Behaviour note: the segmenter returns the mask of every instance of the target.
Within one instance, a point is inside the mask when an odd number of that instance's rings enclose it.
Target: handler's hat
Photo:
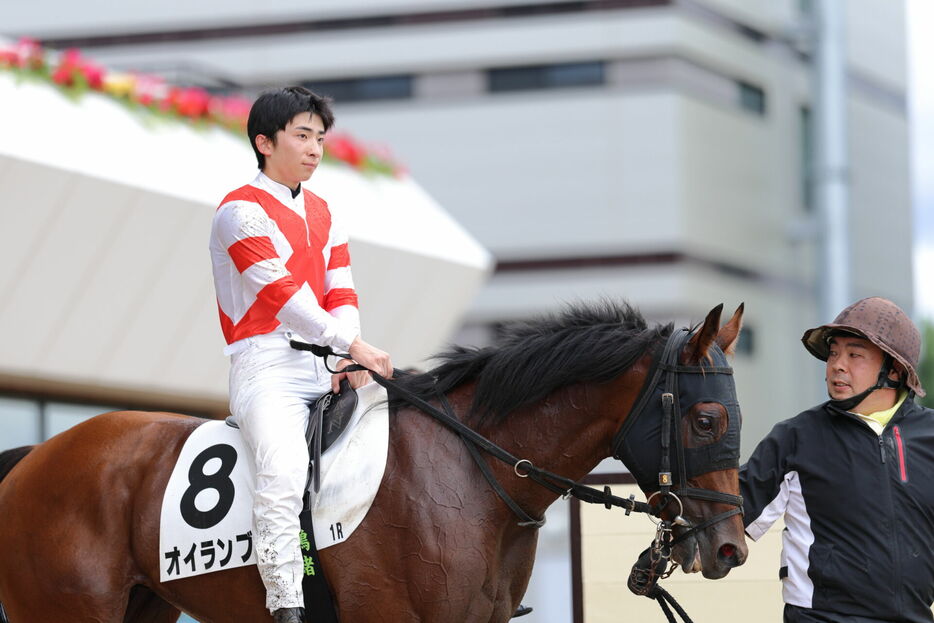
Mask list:
[[[871,297],[860,300],[844,309],[831,323],[810,329],[803,334],[802,341],[806,349],[818,359],[826,361],[829,355],[829,339],[842,333],[850,333],[867,339],[893,358],[907,373],[906,385],[920,397],[926,396],[916,371],[920,357],[921,336],[917,328],[908,316],[894,303],[881,297]]]

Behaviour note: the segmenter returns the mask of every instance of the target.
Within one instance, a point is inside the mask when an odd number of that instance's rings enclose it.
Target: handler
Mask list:
[[[916,371],[920,354],[920,332],[900,308],[886,299],[874,297],[858,301],[841,312],[833,322],[807,331],[801,339],[809,353],[826,362],[826,385],[831,400],[776,425],[740,471],[747,534],[757,541],[783,513],[785,524],[781,569],[785,622],[858,623],[931,623],[934,593],[934,411],[915,404],[914,397],[925,395]]]
[[[349,353],[353,360],[389,379],[394,371],[389,354],[361,340],[357,299],[352,280],[347,235],[325,201],[300,185],[314,173],[322,158],[324,137],[335,120],[327,100],[299,86],[263,92],[250,110],[247,132],[261,171],[251,183],[226,195],[213,218],[210,248],[221,325],[230,357],[230,408],[255,459],[257,481],[252,524],[259,572],[266,589],[266,605],[277,623],[302,623],[302,558],[299,546],[299,520],[309,461],[304,432],[309,416],[309,404],[332,388],[336,392],[343,373],[331,376],[317,356],[290,348],[292,338]],[[366,371],[347,374],[354,389],[369,381]],[[341,359],[338,370],[351,363]]]

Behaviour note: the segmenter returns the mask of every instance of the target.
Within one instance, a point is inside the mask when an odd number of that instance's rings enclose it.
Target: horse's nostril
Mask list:
[[[736,565],[738,561],[736,547],[732,544],[723,544],[718,551],[718,557],[721,561],[732,565]]]

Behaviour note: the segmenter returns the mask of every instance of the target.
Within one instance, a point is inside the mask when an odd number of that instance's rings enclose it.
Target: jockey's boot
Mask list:
[[[511,618],[515,618],[523,616],[528,614],[532,612],[534,608],[527,606],[525,606],[520,603],[519,607],[517,609]]]
[[[304,618],[304,609],[295,607],[296,608],[282,608],[277,610],[273,613],[274,623],[305,623]]]

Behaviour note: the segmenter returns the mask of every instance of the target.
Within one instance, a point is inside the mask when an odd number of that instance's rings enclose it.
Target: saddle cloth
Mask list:
[[[183,446],[164,493],[160,519],[160,581],[167,581],[257,563],[252,540],[252,511],[255,471],[252,457],[239,431],[220,421],[207,421],[195,429]],[[363,520],[374,499],[384,472],[388,450],[388,409],[385,390],[374,382],[357,390],[358,402],[347,429],[321,457],[321,488],[316,494],[309,485],[315,543],[320,550],[346,540]]]

